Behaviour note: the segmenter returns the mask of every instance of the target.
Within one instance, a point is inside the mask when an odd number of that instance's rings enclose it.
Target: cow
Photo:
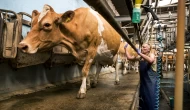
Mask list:
[[[36,9],[32,13],[31,30],[23,40],[19,43],[18,48],[22,50],[23,52],[31,54],[38,52],[46,51],[52,49],[54,46],[61,45],[67,48],[76,59],[76,62],[80,65],[82,65],[82,83],[78,93],[76,97],[80,99],[85,98],[86,94],[87,86],[86,88],[87,79],[91,65],[95,63],[97,67],[96,76],[94,80],[94,84],[96,84],[98,76],[103,65],[113,65],[116,61],[116,56],[120,46],[120,41],[121,37],[107,21],[97,12],[89,8],[82,7],[72,11],[71,10],[61,14],[56,13],[52,7],[48,5],[44,5],[42,12],[39,13]]]
[[[122,71],[123,69],[122,73],[123,75],[127,74],[127,66],[129,68],[131,68],[129,67],[134,65],[134,71],[135,69],[137,74],[138,72],[138,65],[137,61],[130,61],[126,59],[124,47],[125,46],[127,42],[123,41],[122,41],[120,45],[120,46],[119,50],[117,54],[118,54],[118,60],[116,61],[118,61],[123,65],[122,68],[123,66]],[[130,54],[133,56],[137,57],[138,55],[130,45],[127,47],[127,50],[129,53]],[[137,49],[139,47],[137,43],[135,46]]]
[[[127,74],[127,65],[128,67],[131,66],[131,62],[136,64],[136,61],[131,61],[129,62],[126,57],[125,54],[124,46],[128,43],[124,41],[121,41],[119,50],[117,54],[117,57],[115,69],[116,70],[115,73],[115,84],[118,85],[119,83],[119,63],[123,64],[122,65],[122,74],[125,75]],[[129,53],[130,54],[133,56],[137,57],[138,55],[130,45],[127,47],[127,50]],[[136,72],[138,72],[138,68],[139,67],[135,68]],[[135,45],[137,49],[138,47],[137,43],[136,45]]]

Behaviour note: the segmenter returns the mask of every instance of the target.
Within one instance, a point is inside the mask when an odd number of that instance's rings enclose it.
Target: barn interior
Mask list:
[[[178,14],[180,13],[178,0],[140,0],[140,23],[134,23],[132,21],[133,12],[137,0],[84,0],[81,2],[76,0],[76,4],[80,4],[79,7],[84,5],[95,10],[103,16],[115,29],[122,37],[121,41],[126,41],[136,50],[135,44],[139,44],[139,49],[143,43],[149,43],[152,47],[152,49],[155,54],[161,60],[157,63],[160,69],[160,92],[162,99],[160,102],[160,108],[163,109],[167,106],[172,109],[174,108],[174,101],[179,104],[182,102],[184,110],[189,110],[188,104],[190,103],[190,67],[190,16],[189,18],[190,10],[190,0],[185,0],[185,6],[180,6],[185,8],[185,12],[183,18],[179,20]],[[15,7],[11,9],[6,7],[6,4],[0,5],[0,74],[1,78],[0,87],[0,96],[2,96],[1,101],[16,94],[13,92],[23,89],[34,87],[45,84],[47,85],[51,83],[61,82],[73,79],[73,77],[77,77],[81,76],[80,68],[74,64],[74,58],[66,48],[59,46],[57,46],[50,51],[29,55],[20,51],[17,47],[18,43],[22,40],[30,29],[31,25],[31,16],[30,11],[25,12],[26,8],[20,12],[15,11]],[[183,28],[184,32],[184,36],[179,36],[178,25],[179,21],[184,21],[185,24]],[[182,84],[182,88],[176,88],[178,89],[182,89],[182,95],[176,89],[175,84],[179,84]],[[184,43],[178,43],[179,39],[184,39]],[[8,26],[5,30],[3,26],[4,22]],[[179,66],[176,61],[180,64],[178,58],[183,63]],[[61,71],[64,71],[68,73],[64,76]],[[32,91],[27,91],[28,93],[36,91],[36,88]],[[11,0],[7,0],[7,4],[11,2]],[[40,6],[36,7],[37,9],[41,10]],[[56,73],[55,77],[50,73]],[[20,90],[18,94],[24,94]],[[179,49],[181,53],[182,48],[183,53],[179,54]],[[90,70],[94,72],[94,67]],[[183,80],[177,79],[179,76]],[[63,65],[63,69],[59,67]],[[177,42],[179,46],[177,49]],[[69,0],[66,0],[70,4]]]
[[[189,103],[187,96],[189,96],[189,68],[188,70],[189,64],[189,57],[190,53],[189,48],[189,21],[189,1],[187,0],[185,2],[185,6],[184,17],[183,17],[185,24],[182,28],[185,30],[181,37],[179,33],[177,36],[177,28],[177,24],[181,20],[178,16],[180,12],[179,8],[178,0],[143,0],[141,3],[141,18],[140,16],[141,21],[139,23],[135,23],[131,20],[133,20],[134,9],[138,0],[119,0],[121,1],[113,0],[107,0],[107,3],[110,7],[112,11],[115,21],[119,22],[121,29],[127,33],[127,36],[133,44],[139,43],[137,44],[149,43],[155,51],[154,51],[158,58],[160,55],[162,58],[162,63],[161,86],[161,91],[164,97],[167,101],[173,110],[173,101],[175,95],[177,97],[178,91],[174,89],[177,82],[177,78],[179,72],[176,68],[178,62],[176,62],[177,59],[177,42],[180,42],[178,37],[183,38],[184,42],[178,43],[178,45],[185,46],[182,49],[183,54],[178,54],[178,56],[181,55],[185,58],[180,60],[182,60],[181,67],[182,70],[180,75],[183,79],[182,83],[183,83],[183,97],[184,95],[183,105]],[[96,8],[101,13],[103,11]],[[185,107],[184,107],[184,109],[190,109]],[[175,103],[179,103],[176,100]],[[92,4],[92,6],[97,7]],[[178,48],[178,52],[179,50],[181,48]],[[158,60],[157,63],[159,65]],[[178,59],[179,61],[179,56]],[[176,107],[177,109],[177,104]]]

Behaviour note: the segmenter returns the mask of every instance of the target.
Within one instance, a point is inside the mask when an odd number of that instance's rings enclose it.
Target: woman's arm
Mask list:
[[[155,55],[151,53],[150,52],[150,56],[144,55],[146,54],[139,53],[140,56],[145,60],[152,64],[155,60]]]
[[[135,57],[130,55],[127,50],[127,48],[124,48],[126,56],[128,60],[134,60],[135,58]]]
[[[127,44],[124,46],[125,54],[128,60],[139,60],[141,58],[139,57],[131,56],[127,50],[128,44]],[[138,53],[139,55],[139,52]]]

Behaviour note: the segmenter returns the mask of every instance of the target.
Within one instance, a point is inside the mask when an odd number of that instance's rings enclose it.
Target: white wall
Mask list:
[[[29,13],[30,15],[32,11],[35,10],[41,11],[45,3],[46,4],[47,4],[53,7],[56,12],[61,13],[68,10],[73,10],[79,7],[88,7],[88,5],[82,0],[1,0],[0,3],[0,8],[2,9],[6,9],[14,11],[18,13],[19,12],[24,12],[22,11]]]

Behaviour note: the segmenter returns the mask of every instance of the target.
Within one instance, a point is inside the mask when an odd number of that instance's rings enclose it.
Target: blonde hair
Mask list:
[[[150,52],[152,50],[152,46],[148,43],[143,43],[143,45],[146,44],[149,46]]]

